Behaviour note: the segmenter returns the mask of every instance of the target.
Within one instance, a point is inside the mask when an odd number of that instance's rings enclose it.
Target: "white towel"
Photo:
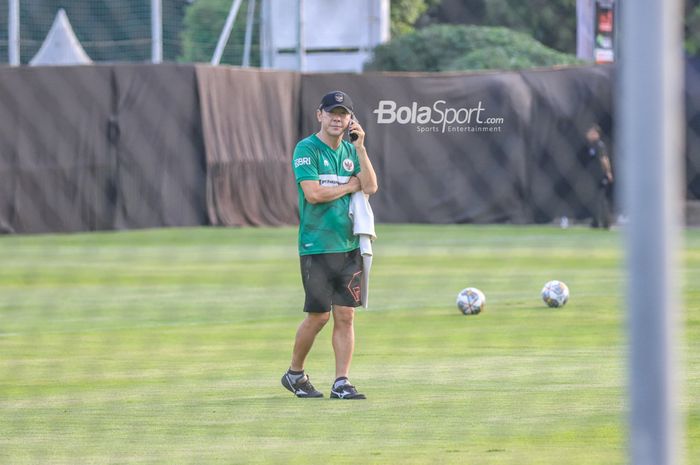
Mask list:
[[[374,216],[367,196],[363,192],[359,191],[352,194],[349,210],[349,215],[353,221],[353,235],[359,235],[360,249],[363,259],[362,303],[364,308],[368,308],[369,282],[369,278],[372,262],[373,251],[371,242],[376,239],[376,235],[374,225]]]
[[[368,200],[368,196],[359,190],[351,195],[351,201],[349,209],[349,215],[353,221],[353,234],[358,235],[364,234],[370,236],[371,240],[375,240],[376,236],[374,224],[374,217],[373,212]]]

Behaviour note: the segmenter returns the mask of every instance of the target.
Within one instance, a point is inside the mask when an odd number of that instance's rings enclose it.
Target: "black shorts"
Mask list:
[[[337,253],[304,255],[300,257],[302,281],[305,292],[304,312],[322,313],[331,311],[334,305],[352,307],[361,306],[362,258],[359,248],[349,252]]]

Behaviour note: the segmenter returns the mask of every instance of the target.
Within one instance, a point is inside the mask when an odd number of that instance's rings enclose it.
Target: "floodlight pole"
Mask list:
[[[163,58],[162,22],[162,0],[151,0],[151,22],[152,44],[152,63],[161,63]]]
[[[270,23],[271,19],[271,0],[261,0],[260,17],[260,63],[262,68],[268,68],[272,67],[271,38],[271,27]]]
[[[256,2],[255,0],[249,0],[248,5],[247,18],[244,45],[244,49],[242,61],[242,67],[249,67],[250,60],[250,56],[252,41],[252,35],[254,24],[254,17]]]
[[[20,15],[19,0],[9,0],[8,9],[8,61],[11,66],[20,66]]]
[[[235,0],[231,7],[224,26],[220,36],[213,56],[211,60],[211,65],[218,65],[220,62],[227,42],[229,38],[239,9],[242,2],[242,0]]]
[[[304,39],[304,0],[298,0],[298,16],[297,39],[297,43],[298,47],[297,51],[298,57],[298,72],[304,72],[306,65],[306,53]]]
[[[638,0],[622,3],[620,63],[618,97],[620,133],[618,151],[622,156],[623,198],[629,221],[626,231],[627,267],[629,274],[627,293],[629,340],[630,451],[632,465],[678,465],[683,464],[684,430],[680,406],[680,378],[677,365],[680,347],[680,279],[678,254],[681,243],[681,211],[683,188],[681,143],[684,139],[682,113],[682,39],[681,3],[677,0]]]

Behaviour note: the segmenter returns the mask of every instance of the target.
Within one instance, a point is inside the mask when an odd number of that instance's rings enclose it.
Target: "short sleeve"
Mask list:
[[[295,176],[296,183],[306,180],[319,180],[317,160],[313,150],[307,144],[297,144],[293,154],[292,165]]]

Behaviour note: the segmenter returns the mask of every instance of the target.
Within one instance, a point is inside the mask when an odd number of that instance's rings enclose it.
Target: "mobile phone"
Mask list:
[[[350,140],[354,142],[358,137],[358,135],[350,132],[350,123],[348,126],[347,133]],[[351,114],[351,123],[356,121],[354,115],[355,114]]]

